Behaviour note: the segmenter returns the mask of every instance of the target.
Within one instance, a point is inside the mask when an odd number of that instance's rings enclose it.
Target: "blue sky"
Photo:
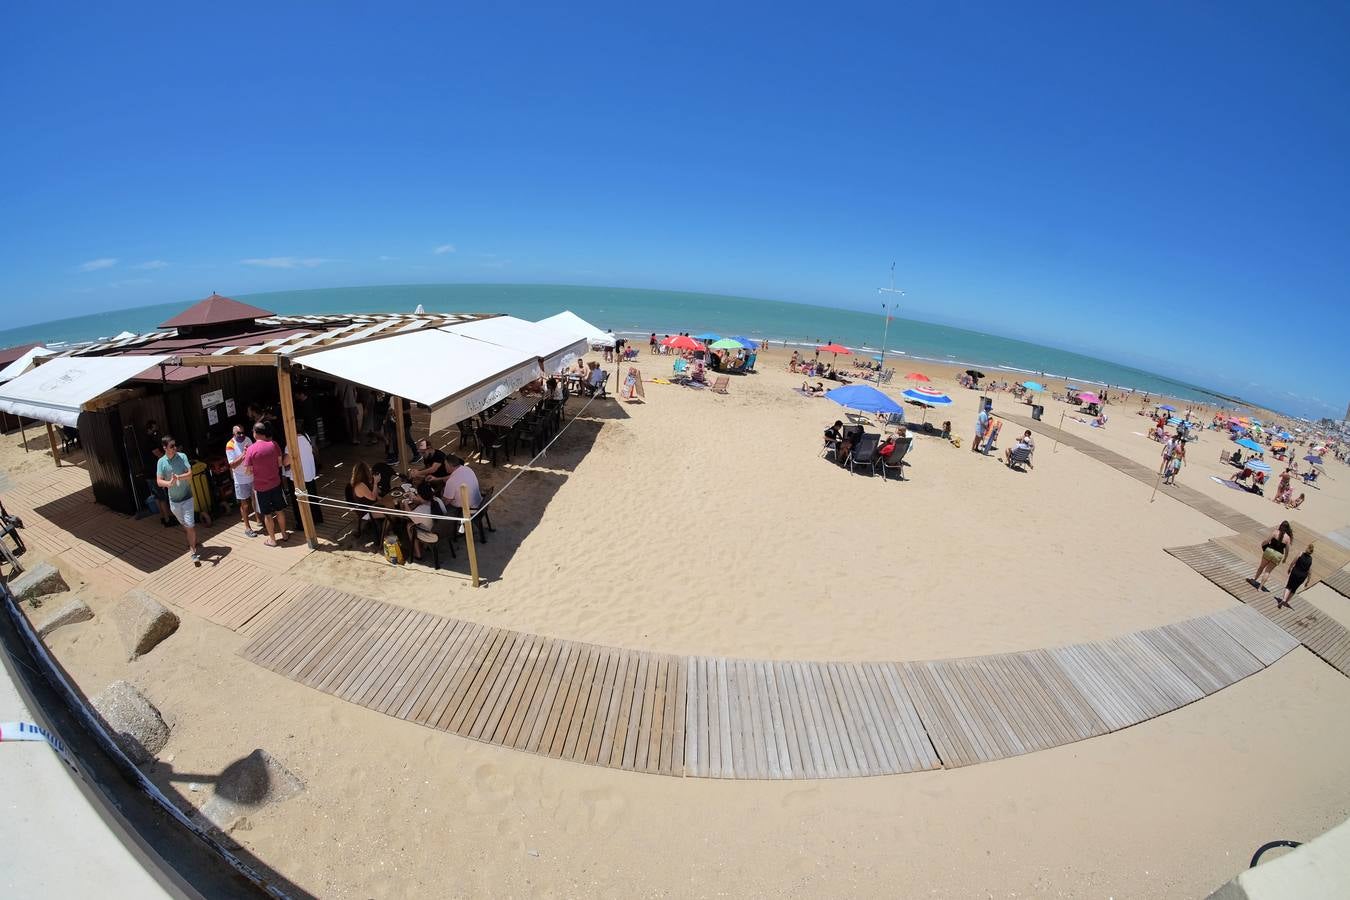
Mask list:
[[[6,6],[0,89],[9,128],[0,149],[0,304],[10,325],[222,293],[379,283],[492,281],[597,284],[694,290],[870,308],[894,258],[907,314],[1096,354],[1247,395],[1297,396],[1299,408],[1344,413],[1349,270],[1350,5],[1253,3],[991,4],[502,6],[491,13],[439,4],[241,4],[218,9]]]

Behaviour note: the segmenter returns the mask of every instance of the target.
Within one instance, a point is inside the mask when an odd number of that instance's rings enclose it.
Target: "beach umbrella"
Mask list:
[[[739,342],[746,349],[757,349],[760,344],[747,336],[733,336],[732,340]]]
[[[890,413],[901,412],[902,408],[888,395],[866,384],[856,384],[832,389],[826,392],[825,396],[844,407],[870,413]]]
[[[1235,442],[1237,446],[1241,447],[1260,454],[1263,454],[1265,448],[1249,438],[1243,438]]]
[[[713,349],[732,350],[738,350],[745,348],[739,341],[729,338],[717,339],[710,345]]]
[[[1083,392],[1077,395],[1082,402],[1089,404],[1098,404],[1101,402],[1099,397],[1096,393],[1090,392]]]
[[[871,360],[880,362],[884,361],[884,357],[880,355],[871,355]]]
[[[1159,405],[1159,409],[1164,410],[1170,412],[1175,412],[1175,407],[1165,404],[1160,406]]]
[[[683,350],[702,350],[706,349],[704,345],[693,339],[687,336],[681,335],[665,338],[661,343],[666,346],[676,349]]]
[[[911,372],[906,377],[906,379],[918,382],[931,382],[930,378],[924,374],[919,372]]]
[[[1022,381],[1022,386],[1028,390],[1035,392],[1041,392],[1044,390],[1044,386],[1038,382],[1034,381]]]
[[[1249,459],[1243,463],[1243,467],[1251,471],[1269,474],[1272,470],[1271,466],[1267,463],[1261,460],[1253,459]]]
[[[719,340],[721,336],[715,333],[707,333],[695,336],[696,339],[703,342],[711,342]]]
[[[917,387],[907,389],[901,394],[908,400],[928,406],[946,406],[952,403],[951,398],[938,389],[921,385]]]
[[[1322,456],[1311,453],[1302,458],[1307,462],[1320,465],[1323,464],[1324,460]]]
[[[836,343],[830,343],[816,348],[817,354],[824,352],[830,352],[834,355],[833,359],[837,362],[837,355],[841,354],[848,355],[852,355],[852,351]]]
[[[972,369],[968,369],[964,372],[971,377],[976,380],[986,377],[984,373],[977,370]]]

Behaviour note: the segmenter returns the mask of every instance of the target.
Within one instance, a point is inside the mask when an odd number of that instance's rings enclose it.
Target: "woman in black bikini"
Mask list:
[[[1289,568],[1289,576],[1283,596],[1277,601],[1277,605],[1283,607],[1290,606],[1293,596],[1308,580],[1313,560],[1314,545],[1310,543],[1301,554],[1291,564]]]
[[[1276,530],[1261,546],[1262,555],[1254,576],[1248,579],[1249,584],[1268,592],[1265,582],[1275,567],[1286,559],[1294,538],[1292,528],[1287,521],[1282,521]]]

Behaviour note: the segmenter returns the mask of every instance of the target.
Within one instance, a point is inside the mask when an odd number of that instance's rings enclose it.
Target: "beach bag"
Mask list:
[[[390,535],[384,538],[383,545],[383,554],[391,565],[401,565],[404,561],[402,548],[399,540],[396,536]]]

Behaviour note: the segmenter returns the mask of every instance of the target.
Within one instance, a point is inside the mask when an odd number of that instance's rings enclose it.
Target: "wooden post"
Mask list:
[[[466,544],[470,565],[473,586],[478,587],[480,582],[475,543],[474,530],[474,523],[471,519],[465,523]],[[467,516],[471,514],[467,484],[460,484],[461,514]]]
[[[26,444],[26,431],[22,420],[22,416],[17,416],[20,427],[22,445],[26,453],[30,452]]]
[[[400,472],[406,475],[411,467],[411,463],[404,425],[405,407],[405,400],[401,397],[394,397],[395,413],[397,424],[396,431]]]
[[[61,460],[60,453],[54,427],[49,421],[46,427],[51,453],[55,464],[58,469],[61,465]]]
[[[291,374],[288,368],[279,368],[277,370],[278,386],[283,426],[285,432],[288,451],[291,456],[291,467],[293,487],[302,491],[307,489],[298,444],[298,432],[293,403]],[[297,504],[304,534],[310,549],[317,549],[317,538],[312,513],[307,498],[297,498]]]

